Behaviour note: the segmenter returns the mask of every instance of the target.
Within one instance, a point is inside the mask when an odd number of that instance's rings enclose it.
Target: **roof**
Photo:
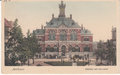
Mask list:
[[[44,29],[37,29],[32,32],[35,33],[37,35],[44,35],[45,31]]]
[[[59,8],[60,9],[60,13],[58,17],[54,17],[54,14],[52,14],[52,19],[48,22],[46,22],[46,24],[45,28],[60,28],[58,27],[65,28],[80,28],[81,30],[81,34],[86,35],[91,35],[91,32],[89,30],[85,29],[83,29],[83,26],[77,25],[79,24],[72,19],[72,14],[70,14],[70,17],[65,17],[65,6],[63,5],[63,1],[61,1],[61,4]],[[43,35],[44,34],[46,29],[37,29],[32,32],[34,32],[39,35]]]
[[[4,21],[4,25],[7,27],[12,28],[13,22],[12,21],[8,21],[5,17]]]
[[[87,29],[83,29],[82,31],[81,29],[81,34],[82,34],[85,35],[83,34],[87,35],[91,35],[92,33]]]
[[[50,28],[53,27],[51,28],[56,28],[63,24],[67,26],[69,28],[78,28],[79,27],[80,29],[80,26],[72,19],[64,17],[59,17],[57,18],[53,18],[50,20],[51,21],[47,23],[46,27]]]

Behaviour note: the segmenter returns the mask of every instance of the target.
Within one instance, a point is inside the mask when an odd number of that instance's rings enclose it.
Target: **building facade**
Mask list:
[[[93,35],[89,30],[84,28],[83,25],[80,25],[72,19],[72,14],[70,14],[70,17],[66,17],[65,12],[66,3],[65,5],[63,2],[62,0],[60,5],[59,3],[59,13],[58,17],[54,17],[54,14],[52,14],[52,19],[48,22],[46,22],[46,26],[41,25],[41,29],[37,29],[32,32],[35,33],[37,38],[38,38],[39,41],[38,42],[41,48],[42,52],[41,56],[40,54],[37,55],[38,59],[40,57],[53,58],[51,57],[59,58],[61,56],[66,57],[70,57],[76,55],[84,55],[86,52],[87,54],[92,52],[93,50],[93,45],[92,47],[93,41]]]
[[[12,21],[8,21],[5,17],[4,21],[4,25],[5,31],[4,29],[5,39],[4,37],[5,41],[6,42],[7,42],[10,36],[9,32],[12,28],[13,26],[13,22]]]
[[[116,27],[112,27],[112,39],[110,40],[112,40],[114,45],[116,45]]]

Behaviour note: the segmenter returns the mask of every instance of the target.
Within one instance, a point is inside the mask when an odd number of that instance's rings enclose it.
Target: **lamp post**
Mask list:
[[[88,62],[88,67],[89,65],[89,54],[87,54]]]

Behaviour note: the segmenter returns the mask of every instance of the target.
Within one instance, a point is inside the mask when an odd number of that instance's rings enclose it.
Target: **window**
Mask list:
[[[84,46],[84,51],[86,52],[90,52],[90,47],[86,46],[85,48]]]
[[[51,47],[50,50],[50,52],[54,52],[54,47]]]
[[[40,41],[42,41],[41,37],[39,40]]]
[[[51,48],[49,44],[46,48],[46,51],[49,52],[50,52],[50,51]]]
[[[63,41],[67,40],[67,36],[66,31],[61,31],[60,34],[60,40]]]
[[[54,52],[58,52],[59,51],[57,46],[55,44],[54,48]]]
[[[38,41],[42,41],[42,37],[38,36]]]
[[[46,48],[46,51],[49,52],[58,52],[59,51],[57,46],[55,45],[54,47],[50,47],[50,46],[49,44]]]
[[[62,56],[65,56],[66,48],[67,47],[63,45],[61,48]]]
[[[80,48],[77,44],[75,47],[75,51],[78,52],[80,52]]]
[[[52,21],[50,24],[51,25],[53,25]]]
[[[74,31],[72,31],[70,35],[70,40],[74,41],[77,40],[77,33]]]
[[[55,40],[55,32],[54,31],[50,31],[49,34],[49,40]]]
[[[85,33],[89,32],[87,31],[89,30],[85,30]]]
[[[70,44],[69,49],[69,51],[76,52],[80,52],[80,48],[77,44],[75,47],[72,47]]]
[[[72,25],[74,25],[74,22],[72,22]]]
[[[75,47],[72,47],[72,52],[75,52]]]
[[[89,37],[84,37],[84,41],[89,41]]]
[[[80,52],[80,47],[77,45],[71,49],[74,49],[71,51],[76,52]]]

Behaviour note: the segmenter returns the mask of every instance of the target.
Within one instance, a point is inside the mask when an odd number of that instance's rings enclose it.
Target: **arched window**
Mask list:
[[[77,40],[77,33],[74,31],[72,31],[70,35],[70,40],[74,41]]]
[[[54,52],[58,52],[59,51],[57,45],[55,45],[54,48]]]
[[[59,51],[57,46],[55,45],[54,47],[50,47],[50,46],[49,44],[46,48],[46,51],[49,52],[58,52]]]
[[[61,31],[60,34],[60,40],[63,41],[67,40],[67,35],[66,31]]]
[[[72,47],[72,52],[75,52],[75,47]]]
[[[75,47],[72,47],[72,52],[80,52],[80,48],[77,44]]]
[[[66,48],[67,47],[63,45],[61,48],[62,56],[65,56]]]
[[[55,40],[55,31],[50,31],[49,34],[49,40]]]
[[[75,47],[75,51],[78,52],[80,52],[80,48],[77,44]]]
[[[90,47],[89,46],[85,46],[84,49],[85,52],[90,52]]]
[[[46,51],[49,52],[50,52],[51,48],[49,44],[46,48]]]
[[[54,47],[51,47],[50,52],[54,52]]]

